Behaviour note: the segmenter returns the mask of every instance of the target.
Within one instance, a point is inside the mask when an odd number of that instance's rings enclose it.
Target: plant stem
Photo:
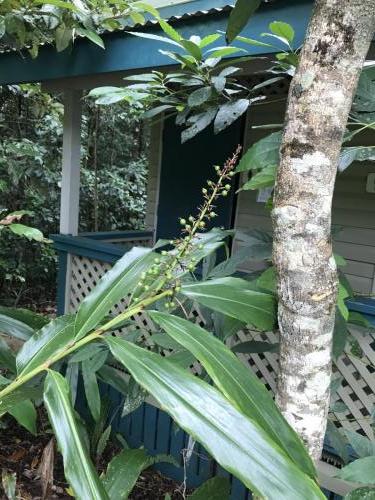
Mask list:
[[[74,340],[68,344],[59,352],[52,356],[41,365],[28,372],[27,367],[18,375],[16,379],[4,388],[0,393],[0,414],[2,399],[45,370],[48,370],[50,366],[87,344],[101,337],[104,333],[117,327],[125,320],[137,314],[150,305],[164,298],[173,294],[169,286],[176,282],[176,276],[173,276],[173,272],[177,266],[180,266],[182,258],[187,254],[191,247],[193,238],[198,230],[205,227],[205,219],[210,219],[217,214],[209,214],[213,207],[213,203],[221,194],[226,195],[230,186],[222,186],[225,180],[229,181],[232,174],[232,170],[236,162],[240,152],[241,147],[238,147],[232,158],[228,159],[222,169],[215,167],[219,176],[219,180],[215,183],[208,181],[210,192],[205,187],[203,190],[205,202],[199,209],[199,213],[196,219],[194,219],[192,226],[186,224],[184,232],[187,235],[181,240],[177,240],[176,245],[176,254],[172,256],[170,263],[166,262],[166,267],[164,270],[164,275],[159,284],[148,292],[148,296],[139,298],[134,304],[131,304],[133,295],[131,297],[126,310],[91,333],[78,340]]]
[[[123,321],[138,313],[146,307],[154,303],[169,294],[167,290],[161,293],[145,299],[140,303],[135,306],[130,308],[105,324],[100,328],[72,344],[68,344],[65,349],[57,353],[44,363],[33,370],[23,375],[22,373],[10,384],[5,387],[0,393],[0,406],[2,399],[45,370],[48,370],[50,366],[87,344],[101,337],[101,335],[110,330]]]
[[[195,221],[186,239],[184,239],[177,253],[167,269],[167,271],[172,271],[179,263],[184,256],[189,247],[194,236],[201,226],[201,224],[207,216],[208,212],[212,209],[213,203],[218,197],[224,181],[228,178],[228,172],[230,172],[234,165],[240,152],[240,148],[238,148],[232,159],[227,162],[220,174],[218,181],[215,183],[210,196],[207,196],[204,205],[199,211],[199,215]],[[164,278],[155,291],[159,291],[166,284],[167,278]]]

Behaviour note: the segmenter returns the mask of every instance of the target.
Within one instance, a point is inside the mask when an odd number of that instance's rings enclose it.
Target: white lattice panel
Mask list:
[[[351,342],[356,342],[362,352],[360,358],[353,356],[350,352],[350,346],[334,365],[334,371],[343,376],[343,383],[333,398],[335,403],[344,403],[348,409],[333,414],[337,426],[361,432],[374,440],[374,435],[371,426],[371,415],[375,406],[375,338],[370,334],[363,335],[360,331],[353,330]],[[95,286],[103,274],[111,268],[110,264],[78,256],[72,255],[70,311],[75,311],[80,303]],[[238,354],[239,358],[261,379],[268,389],[274,392],[276,388],[276,380],[278,368],[278,355],[272,351],[260,354]],[[276,334],[272,332],[262,333],[245,330],[235,335],[230,341],[231,345],[249,340],[268,341],[274,343],[278,341]],[[134,319],[138,328],[142,329],[142,336],[145,341],[150,344],[150,338],[156,329],[154,325],[145,313],[140,313]],[[199,324],[204,325],[205,321],[197,306],[191,314]],[[114,314],[122,312],[126,306],[125,298],[110,311]],[[200,372],[197,364],[192,367],[193,372]],[[169,354],[168,350],[164,352],[165,356]]]
[[[71,273],[72,273],[70,284],[71,293],[70,298],[70,312],[73,312],[77,310],[81,302],[96,285],[102,276],[112,267],[111,264],[80,256],[72,255]],[[153,325],[146,315],[140,313],[133,318],[136,322],[138,327],[147,330],[153,330],[155,329]],[[124,311],[126,307],[127,301],[124,297],[119,303],[114,306],[110,312],[111,314],[116,315]]]

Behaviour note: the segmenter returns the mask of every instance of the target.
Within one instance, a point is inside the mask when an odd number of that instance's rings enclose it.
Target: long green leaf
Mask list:
[[[32,336],[23,346],[19,352],[16,359],[17,369],[18,375],[21,376],[31,371],[35,368],[48,362],[51,357],[59,352],[63,351],[74,338],[74,316],[73,315],[62,316],[52,321]]]
[[[110,385],[122,394],[127,395],[128,393],[128,381],[125,373],[107,364],[105,364],[97,373],[98,377],[102,380],[107,384]]]
[[[27,340],[34,334],[34,330],[24,323],[18,320],[4,314],[0,314],[0,332],[1,332],[19,339],[23,340]]]
[[[182,293],[186,296],[214,310],[245,322],[252,325],[261,330],[272,329],[275,321],[276,309],[275,300],[273,296],[269,294],[249,289],[248,281],[237,278],[221,278],[208,281],[182,285]]]
[[[4,315],[19,321],[29,326],[33,330],[39,330],[51,320],[47,317],[24,308],[15,308],[0,306],[0,315]]]
[[[23,224],[15,223],[16,224],[11,224],[8,226],[11,231],[15,234],[19,236],[23,236],[30,240],[33,240],[41,242],[44,239],[43,234],[41,231],[35,228],[30,227]]]
[[[13,416],[17,421],[21,425],[27,429],[30,432],[35,435],[37,434],[36,424],[37,414],[33,403],[29,400],[25,400],[15,405],[9,410],[9,414]]]
[[[115,337],[107,337],[106,341],[115,357],[126,366],[136,381],[154,396],[162,406],[185,431],[202,444],[221,466],[238,478],[253,491],[271,499],[288,498],[288,500],[319,499],[324,498],[317,485],[293,463],[265,432],[264,430],[235,408],[229,401],[210,385],[177,366],[167,359]]]
[[[3,469],[2,472],[2,486],[7,499],[10,500],[16,500],[16,491],[17,479],[17,475],[14,471],[14,473],[10,473],[5,470],[7,469]]]
[[[250,180],[243,185],[241,189],[246,190],[255,190],[273,186],[275,184],[276,176],[276,170],[278,168],[274,165],[267,165],[267,166],[252,176]]]
[[[101,410],[101,401],[99,389],[96,375],[95,371],[91,369],[91,363],[87,360],[82,362],[82,373],[86,397],[89,409],[95,421],[98,422],[100,418]]]
[[[342,172],[347,168],[355,161],[368,161],[375,160],[375,146],[356,146],[354,147],[344,147],[340,154],[339,164],[338,169]]]
[[[230,15],[227,27],[226,36],[227,42],[231,43],[235,38],[243,29],[246,25],[248,23],[249,19],[258,8],[261,2],[260,0],[237,0],[235,6]]]
[[[68,386],[66,380],[58,373],[50,370],[45,380],[44,399],[45,403],[51,423],[53,427],[59,447],[63,457],[65,475],[71,486],[77,499],[86,500],[107,500],[108,496],[89,457],[88,451],[80,433],[71,404]]]
[[[173,458],[165,455],[149,456],[144,449],[126,449],[112,459],[108,466],[106,473],[103,479],[103,483],[110,500],[126,500],[131,492],[141,472],[157,462],[167,462],[174,463]]]
[[[182,39],[180,35],[172,26],[162,19],[159,20],[159,25],[169,38],[169,39],[173,40],[179,44]]]
[[[375,488],[373,487],[363,487],[352,491],[345,495],[344,500],[375,500]]]
[[[214,122],[214,130],[215,134],[220,132],[226,128],[230,125],[246,112],[250,104],[249,99],[242,98],[235,101],[231,101],[224,104],[220,106]],[[218,57],[217,56],[213,54],[214,57]]]
[[[258,141],[250,147],[240,161],[236,170],[238,172],[246,171],[256,169],[262,169],[269,165],[278,165],[279,161],[279,152],[282,135],[282,131],[275,132]]]
[[[228,500],[229,498],[231,486],[229,480],[226,478],[217,476],[208,480],[195,490],[192,495],[188,496],[188,500]]]
[[[359,458],[364,458],[370,456],[375,456],[375,445],[374,441],[362,435],[355,431],[345,430],[345,434],[350,444]]]
[[[159,35],[155,35],[150,33],[132,32],[127,32],[128,34],[142,38],[144,38],[160,42],[165,42],[163,43],[171,44],[180,48],[182,48],[182,45],[176,41],[170,38],[164,37]]]
[[[14,390],[7,395],[2,397],[0,400],[0,417],[6,413],[10,411],[17,405],[31,398],[35,398],[40,396],[41,392],[40,388],[30,387],[24,384],[23,386]]]
[[[292,43],[294,39],[295,35],[295,33],[293,27],[287,23],[280,21],[274,21],[269,24],[269,28],[273,34],[274,34],[281,38],[285,39],[288,43]]]
[[[15,374],[16,370],[16,366],[15,355],[3,338],[0,337],[0,368],[4,368],[8,369]]]
[[[238,358],[218,339],[202,328],[184,319],[175,316],[154,311],[149,313],[153,320],[157,323],[175,340],[191,352],[201,363],[218,388],[226,397],[232,403],[243,413],[260,425],[284,451],[297,464],[308,474],[312,477],[316,476],[315,468],[299,437],[284,419],[265,387],[251,370],[244,366]]]
[[[127,252],[115,265],[115,266],[104,275],[94,289],[84,300],[80,305],[76,318],[75,325],[75,336],[78,340],[83,337],[91,330],[95,328],[112,307],[134,289],[139,280],[139,276],[141,272],[149,267],[155,254],[151,253],[151,249],[134,247],[131,251]]]
[[[232,351],[236,353],[247,353],[245,354],[253,353],[276,352],[278,351],[279,343],[274,343],[259,341],[247,341],[242,343],[237,344],[232,347]]]
[[[337,477],[338,477],[347,481],[350,481],[358,483],[363,483],[367,485],[374,484],[375,473],[375,456],[371,456],[356,460],[343,468],[338,472]]]
[[[105,47],[103,40],[95,31],[86,29],[85,29],[81,27],[77,29],[77,31],[80,35],[84,36],[94,43],[100,47],[104,49]]]
[[[61,0],[35,0],[35,4],[48,5],[53,5],[63,9],[68,9],[78,13],[80,10],[73,4],[75,3],[68,2]]]

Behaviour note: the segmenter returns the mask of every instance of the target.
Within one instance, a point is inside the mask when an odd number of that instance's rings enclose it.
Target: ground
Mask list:
[[[24,500],[42,500],[42,487],[38,469],[41,462],[43,451],[52,437],[47,419],[42,413],[39,418],[39,434],[34,436],[18,425],[11,417],[7,417],[1,421],[5,423],[6,428],[0,429],[0,470],[17,473],[17,498]],[[128,500],[164,500],[168,492],[174,500],[182,499],[180,485],[165,477],[150,468],[141,475],[131,495]],[[54,460],[53,475],[53,485],[46,499],[73,499],[66,492],[67,485],[64,478],[62,460],[58,453]],[[106,455],[103,459],[103,463],[99,464],[99,468],[103,468],[105,464],[118,449],[114,445],[110,445],[106,451]],[[8,499],[0,485],[0,500]]]

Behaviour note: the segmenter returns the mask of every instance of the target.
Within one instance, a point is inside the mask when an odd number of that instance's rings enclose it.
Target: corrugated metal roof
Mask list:
[[[12,84],[22,82],[31,82],[57,80],[95,75],[102,75],[110,73],[142,70],[173,65],[173,61],[156,49],[165,48],[162,42],[155,42],[150,45],[150,41],[143,38],[129,36],[125,32],[105,34],[106,51],[85,39],[76,44],[73,51],[68,50],[57,53],[53,46],[43,47],[37,59],[32,59],[27,55],[22,58],[17,54],[13,53],[3,54],[0,58],[0,84]],[[184,9],[179,12],[175,11],[169,14],[176,21],[175,25],[179,32],[186,38],[196,35],[203,37],[213,33],[225,31],[228,17],[230,13],[225,11],[232,0],[215,1],[213,10],[209,9],[214,3],[205,0],[200,0],[193,3],[184,4]],[[255,14],[243,32],[244,36],[252,37],[256,34],[267,31],[269,23],[277,19],[294,25],[296,45],[302,44],[307,24],[313,4],[313,0],[277,0],[274,5],[266,4]],[[252,51],[254,55],[262,55],[274,52],[272,48],[253,46]],[[154,25],[147,28],[141,27],[142,31],[149,31],[158,35],[164,35],[159,26]],[[185,7],[195,5],[194,12],[187,13]],[[190,17],[186,21],[177,22],[186,14]]]
[[[230,1],[226,0],[155,0],[152,2],[148,1],[156,6],[162,2],[162,7],[158,9],[161,17],[172,24],[179,21],[184,21],[192,18],[215,15],[231,11],[235,4],[235,0]],[[131,23],[126,23],[119,31],[136,28],[143,28],[148,26],[157,25],[158,21],[154,19],[148,19],[146,23],[142,25]],[[266,4],[274,3],[279,0],[261,0]]]
[[[229,2],[226,0],[158,0],[150,1],[147,2],[154,5],[158,10],[161,17],[171,23],[173,23],[191,18],[212,15],[228,11],[233,8],[235,1]],[[115,31],[119,32],[131,29],[140,28],[157,25],[158,21],[150,16],[146,16],[147,20],[145,24],[136,24],[129,18],[124,19],[124,23],[122,27],[112,31],[106,30],[101,33],[102,37]],[[0,54],[20,51],[17,48],[1,46],[0,41]],[[40,46],[48,45],[48,42],[41,42]],[[76,38],[83,38],[80,34]]]
[[[235,0],[230,1],[226,0],[148,0],[148,2],[158,8],[161,17],[171,23],[174,23],[198,17],[215,15],[228,12],[234,8]],[[115,31],[123,31],[131,29],[139,29],[159,24],[157,20],[149,17],[144,25],[136,24],[129,19],[124,20],[123,26]],[[17,52],[18,49],[9,47],[0,49],[0,53]],[[273,3],[279,0],[261,0],[265,3]],[[114,31],[103,31],[100,35],[105,36]],[[47,45],[47,42],[42,42],[39,46]],[[80,34],[77,38],[81,38]]]
[[[201,8],[201,4],[197,9],[198,6],[196,1],[192,2],[189,2],[189,4],[179,4],[179,7],[184,7],[187,9],[183,12],[179,13],[173,13],[172,8],[164,8],[159,10],[161,17],[171,23],[177,22],[182,20],[186,20],[192,18],[204,16],[208,16],[218,14],[232,10],[235,2],[230,3],[226,2],[211,2],[212,4],[217,3],[222,3],[222,5],[216,6],[208,6],[208,8]],[[145,26],[158,24],[158,21],[154,19],[149,19],[145,25],[139,25],[129,24],[125,25],[123,29],[136,28],[141,28]],[[199,3],[203,4],[203,0]],[[190,9],[187,8],[190,4]],[[204,2],[207,4],[210,2]]]

